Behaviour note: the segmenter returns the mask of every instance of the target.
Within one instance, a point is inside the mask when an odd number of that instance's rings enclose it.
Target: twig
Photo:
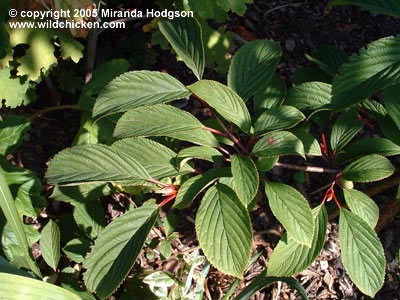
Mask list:
[[[54,106],[48,107],[33,114],[30,118],[31,121],[40,116],[43,114],[59,110],[69,109],[74,110],[80,110],[79,106],[77,105],[61,105],[57,106]]]
[[[301,166],[290,164],[283,163],[277,162],[274,167],[279,167],[296,170],[307,172],[325,173],[329,173],[336,174],[339,172],[338,170],[326,168],[311,166]]]
[[[223,123],[218,117],[214,112],[214,116],[224,131],[228,136],[243,152],[247,154],[248,152],[246,149],[237,138],[233,135],[231,131],[227,129],[225,125]],[[237,152],[241,152],[237,150],[236,147],[234,147]]]
[[[203,125],[203,129],[212,133],[222,136],[227,137],[227,134],[224,133],[220,131],[213,128],[208,127],[204,126]]]

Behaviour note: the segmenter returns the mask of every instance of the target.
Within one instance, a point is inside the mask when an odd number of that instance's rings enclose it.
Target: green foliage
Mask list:
[[[6,89],[0,89],[0,103],[4,98],[7,107],[14,108],[23,105],[27,105],[33,101],[35,97],[31,93],[31,86],[29,82],[18,77],[13,77],[10,73],[12,69],[10,68],[0,68],[0,81],[3,85],[7,87]]]
[[[383,14],[392,16],[396,17],[400,17],[400,4],[395,0],[332,0],[329,4],[329,6],[344,5],[358,5],[361,9],[369,11],[372,13]]]
[[[201,26],[195,18],[175,18],[172,20],[160,20],[158,23],[160,30],[166,38],[180,58],[184,61],[187,67],[191,69],[197,78],[197,79],[201,80],[203,75],[205,64],[205,59],[202,36]]]
[[[293,134],[289,132],[285,131],[279,131],[266,134],[256,143],[252,151],[252,153],[258,156],[265,156],[288,155],[298,155],[304,157],[304,147],[302,141]]]
[[[289,186],[284,184],[269,182],[265,182],[265,192],[267,196],[271,210],[275,216],[284,226],[291,238],[300,244],[305,245],[309,248],[312,246],[315,224],[311,209],[306,200],[301,194],[300,192]]]
[[[361,129],[364,124],[359,120],[358,120],[356,116],[346,113],[342,113],[333,125],[330,140],[330,144],[332,149],[336,151],[341,149],[346,146]]]
[[[251,125],[251,119],[247,108],[243,100],[230,88],[218,82],[209,80],[201,80],[189,86],[190,91],[197,97],[204,101],[218,112],[223,117],[227,120],[232,122],[245,132],[249,132]]]
[[[52,284],[22,276],[4,273],[0,273],[0,279],[2,284],[0,286],[0,293],[3,295],[7,295],[7,299],[13,300],[41,298],[55,300],[80,300],[81,298],[65,289],[56,286]]]
[[[347,272],[352,280],[362,292],[373,298],[383,284],[385,273],[385,260],[383,248],[376,234],[370,226],[362,219],[355,214],[343,208],[340,210],[339,233],[339,238],[341,246],[342,262]]]
[[[246,101],[264,87],[266,82],[273,76],[276,66],[279,61],[281,55],[281,51],[279,43],[266,40],[257,40],[246,44],[236,53],[232,60],[228,74],[228,86],[232,88],[240,97]]]
[[[219,184],[209,189],[204,196],[196,216],[196,232],[200,245],[210,262],[217,268],[223,272],[230,275],[241,278],[250,258],[252,243],[252,235],[249,215],[245,207],[236,195],[234,191],[227,186],[222,184]],[[225,249],[222,254],[220,249]],[[213,231],[208,229],[213,227]]]
[[[355,214],[361,218],[373,229],[374,229],[378,221],[379,215],[379,208],[372,199],[365,194],[360,191],[353,189],[343,189],[344,196],[346,203],[351,211]]]
[[[60,259],[60,231],[56,223],[50,220],[43,229],[41,233],[40,243],[40,247],[42,255],[47,264],[56,270],[58,264]]]
[[[321,205],[312,210],[315,223],[315,225],[311,247],[308,247],[295,241],[291,236],[285,233],[274,250],[268,264],[267,276],[291,276],[299,273],[306,269],[319,255],[323,247],[325,239],[328,219],[327,213],[324,206]]]
[[[7,54],[9,49],[9,34],[6,27],[5,20],[8,15],[8,12],[11,6],[11,4],[9,0],[2,0],[0,3],[0,59],[4,58]]]
[[[84,274],[84,281],[89,290],[95,292],[100,299],[104,299],[112,293],[121,283],[132,267],[143,246],[149,232],[157,219],[158,209],[156,205],[147,205],[128,212],[114,221],[104,229],[97,239],[95,245],[90,253],[85,259],[84,266],[87,270]]]

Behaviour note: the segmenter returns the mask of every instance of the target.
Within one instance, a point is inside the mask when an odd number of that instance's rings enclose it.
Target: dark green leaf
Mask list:
[[[346,180],[357,182],[368,182],[380,180],[390,176],[393,174],[395,169],[388,159],[382,156],[373,154],[371,155],[365,156],[355,161],[346,167],[343,171],[342,177]]]
[[[258,156],[268,156],[291,155],[298,155],[305,158],[304,147],[300,139],[291,133],[286,131],[280,131],[278,132],[272,132],[265,135],[256,143],[252,151],[252,153]]]
[[[306,54],[306,58],[312,62],[316,63],[319,67],[319,68],[323,70],[328,74],[333,77],[336,75],[339,68],[342,64],[347,62],[348,58],[345,52],[333,46],[322,46],[315,52],[311,56]]]
[[[396,85],[389,87],[384,90],[384,104],[388,114],[393,120],[396,124],[400,131],[400,100],[399,98],[400,84],[396,84]]]
[[[80,263],[84,261],[84,258],[88,252],[90,252],[90,241],[84,238],[77,238],[72,240],[71,240],[62,248],[63,252],[67,255],[67,257],[75,262]]]
[[[73,216],[78,226],[89,238],[94,239],[99,235],[104,228],[105,224],[105,214],[104,210],[99,201],[91,201],[74,206]]]
[[[205,64],[205,59],[202,36],[201,26],[195,18],[183,18],[163,19],[158,22],[160,30],[171,45],[178,55],[184,62],[188,68],[190,68],[198,79],[201,81]]]
[[[348,113],[342,113],[332,126],[332,130],[330,140],[330,144],[332,149],[337,151],[341,149],[349,143],[353,138],[361,129],[363,126],[363,122],[359,121],[356,116]]]
[[[7,118],[4,121],[0,122],[0,155],[6,156],[14,151],[18,147],[19,147],[23,140],[24,133],[30,128],[30,123],[28,119],[21,116],[12,115]]]
[[[246,101],[257,92],[265,87],[265,83],[271,78],[275,71],[276,66],[279,61],[281,54],[280,44],[277,42],[266,40],[256,40],[246,44],[240,48],[233,58],[230,67],[228,74],[228,86],[232,88],[240,97]]]
[[[262,113],[267,109],[272,107],[279,106],[283,101],[286,95],[286,84],[284,80],[278,75],[275,72],[272,76],[254,96],[253,98],[254,108],[255,114],[258,116]]]

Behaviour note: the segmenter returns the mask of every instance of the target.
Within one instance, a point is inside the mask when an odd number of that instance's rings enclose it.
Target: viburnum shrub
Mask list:
[[[226,84],[202,78],[205,64],[201,28],[194,18],[159,21],[160,29],[178,55],[198,80],[186,86],[169,74],[152,71],[135,71],[123,73],[104,87],[94,104],[92,116],[95,125],[110,117],[116,120],[113,143],[79,145],[62,151],[49,162],[47,178],[49,184],[56,185],[55,195],[76,188],[86,195],[102,195],[104,189],[113,189],[151,198],[156,194],[162,197],[157,205],[154,200],[145,201],[140,207],[130,209],[105,227],[98,236],[92,249],[83,262],[85,285],[102,299],[113,293],[130,271],[162,209],[182,209],[190,207],[197,197],[201,197],[195,220],[195,229],[200,248],[213,266],[222,272],[241,279],[248,266],[252,251],[253,235],[249,213],[257,201],[267,201],[271,211],[286,231],[269,259],[267,270],[258,277],[257,283],[269,284],[279,276],[293,276],[310,266],[320,253],[325,241],[328,219],[325,204],[332,199],[340,210],[339,233],[342,262],[349,276],[362,292],[373,297],[383,284],[385,275],[385,260],[383,248],[374,230],[378,220],[379,208],[371,198],[356,188],[358,183],[377,181],[393,175],[395,169],[387,157],[400,154],[400,103],[396,97],[400,87],[400,37],[382,38],[349,58],[336,48],[324,46],[308,58],[315,63],[325,82],[320,81],[308,68],[295,73],[295,85],[286,90],[285,82],[274,72],[282,54],[279,43],[267,40],[256,40],[242,46],[232,59]],[[269,171],[273,168],[285,168],[306,172],[323,173],[326,180],[325,193],[319,205],[312,208],[303,194],[285,183],[270,180]],[[386,138],[375,135],[354,139],[365,126],[377,129],[378,124]],[[197,102],[210,113],[195,115],[181,108],[192,107],[191,102]],[[369,97],[384,89],[383,104]]]

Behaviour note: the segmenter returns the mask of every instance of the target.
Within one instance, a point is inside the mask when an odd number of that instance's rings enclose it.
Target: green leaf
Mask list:
[[[11,115],[1,122],[0,123],[0,155],[6,156],[14,151],[22,143],[24,134],[30,127],[30,123],[28,119],[21,116]]]
[[[89,238],[94,239],[99,235],[104,228],[105,224],[105,214],[104,210],[99,201],[91,201],[84,203],[80,204],[74,207],[73,216],[78,226]]]
[[[344,51],[333,46],[322,46],[315,52],[311,56],[306,54],[306,58],[312,62],[318,65],[318,67],[324,71],[328,74],[333,77],[336,75],[339,68],[342,64],[348,62],[348,56]]]
[[[379,217],[379,209],[375,202],[368,196],[364,193],[360,191],[353,189],[343,189],[344,196],[346,203],[352,212],[361,218],[373,229],[374,229],[378,221]]]
[[[261,114],[266,109],[273,107],[278,106],[282,103],[285,98],[286,94],[286,84],[284,80],[278,75],[274,73],[267,82],[263,84],[263,88],[256,93],[253,98],[254,110],[257,116]]]
[[[347,146],[344,150],[346,155],[346,159],[349,159],[371,154],[376,154],[384,156],[389,156],[400,155],[400,146],[394,143],[387,139],[383,138],[366,138],[354,142]]]
[[[259,170],[262,172],[267,172],[271,170],[279,160],[279,156],[271,156],[269,157],[260,157],[257,162],[256,165],[258,170]]]
[[[4,158],[0,158],[0,167],[3,168],[4,175],[8,184],[13,197],[15,200],[16,207],[19,214],[32,217],[37,217],[41,209],[43,209],[47,204],[46,199],[41,195],[42,187],[40,180],[30,171],[11,164]]]
[[[141,250],[149,232],[157,219],[159,208],[154,205],[145,205],[145,206],[135,209],[129,211],[109,224],[102,232],[97,239],[92,251],[86,258],[84,262],[84,266],[87,270],[84,274],[84,281],[89,290],[94,291],[101,300],[111,295],[122,282],[132,267],[137,257]]]
[[[23,258],[26,263],[37,276],[41,277],[40,271],[35,261],[32,256],[25,232],[24,231],[22,217],[19,215],[13,198],[4,175],[2,168],[0,168],[0,206],[18,241],[19,248],[23,254]]]
[[[97,119],[106,115],[122,112],[135,108],[169,102],[190,96],[190,92],[183,84],[173,77],[164,73],[152,71],[132,71],[121,75],[110,82],[102,91],[96,101],[93,111],[93,116]]]
[[[205,60],[201,27],[198,21],[194,18],[175,18],[171,19],[163,19],[158,22],[158,25],[162,33],[182,60],[183,60],[187,67],[191,69],[196,77],[201,81],[204,70]]]
[[[400,3],[396,0],[383,0],[385,1],[379,0],[333,0],[328,4],[329,6],[344,5],[355,5],[359,6],[362,10],[366,10],[372,13],[377,14],[383,14],[396,17],[400,17]]]
[[[304,147],[300,139],[291,133],[286,131],[280,131],[278,132],[272,132],[265,135],[257,142],[253,148],[252,153],[258,156],[266,156],[289,155],[298,155],[305,158]]]
[[[304,120],[305,118],[301,111],[291,106],[282,105],[284,106],[274,107],[270,108],[260,115],[254,125],[255,133],[257,135],[261,135],[269,131],[273,131],[281,129],[287,129],[296,126],[300,122]]]
[[[290,236],[293,240],[310,248],[313,240],[314,226],[314,220],[311,209],[307,201],[302,194],[295,189],[287,185],[279,183],[267,182],[265,184],[265,190],[271,210],[274,215],[285,228]]]
[[[393,120],[396,124],[400,131],[400,100],[398,96],[398,93],[400,89],[400,84],[396,84],[396,85],[389,87],[384,90],[384,104],[388,114]]]
[[[247,6],[246,8],[246,3],[248,4],[253,3],[253,0],[217,0],[217,4],[225,11],[227,12],[231,10],[233,12],[238,14],[239,15],[244,15],[245,11],[246,13]]]
[[[144,167],[153,178],[159,179],[171,176],[177,176],[179,173],[177,169],[176,157],[177,155],[174,151],[163,145],[152,140],[141,137],[132,137],[134,138],[129,138],[118,141],[112,145],[112,148],[118,151],[126,154],[133,158]],[[193,171],[188,165],[183,165],[182,171],[185,173]]]
[[[0,294],[7,295],[7,300],[35,299],[62,300],[81,300],[81,298],[74,294],[64,289],[52,284],[47,283],[42,281],[29,278],[12,274],[0,273],[0,280],[2,284],[0,286]]]
[[[160,104],[147,107],[142,107],[131,110],[124,114],[118,121],[114,134],[115,137],[120,138],[135,136],[145,137],[150,136],[166,136],[190,142],[201,145],[212,146],[217,146],[218,143],[213,135],[209,132],[204,130],[201,122],[189,113],[169,105]]]
[[[251,283],[242,290],[239,295],[234,298],[234,300],[247,300],[251,298],[255,293],[276,282],[284,282],[292,288],[296,289],[303,300],[307,300],[307,293],[299,282],[293,278],[287,277],[266,277],[267,270],[262,271],[257,277],[253,279]]]
[[[356,116],[348,113],[342,113],[332,126],[332,130],[330,140],[330,145],[333,150],[339,150],[346,146],[361,129],[363,126],[363,122],[359,121]]]
[[[234,189],[240,199],[246,208],[248,206],[256,195],[258,190],[259,182],[259,176],[255,165],[251,158],[241,155],[232,155],[231,158],[231,167],[233,178],[234,185]]]
[[[230,168],[213,168],[203,174],[198,175],[191,178],[184,182],[180,187],[177,194],[173,207],[179,209],[187,208],[198,195],[206,188],[214,182],[219,178],[224,177],[228,177],[232,176]]]
[[[21,26],[10,30],[10,43],[12,47],[14,47],[20,44],[27,44],[30,46],[26,51],[25,55],[16,60],[21,65],[17,68],[19,76],[27,75],[29,80],[34,81],[39,80],[42,71],[46,75],[52,67],[57,64],[57,59],[54,55],[55,49],[52,39],[57,36],[59,40],[61,55],[64,60],[71,58],[76,64],[83,56],[83,51],[84,47],[69,34],[54,28],[28,28],[28,26]],[[26,20],[18,20],[22,25],[34,22],[34,20],[24,19]]]
[[[304,83],[311,82],[321,82],[329,84],[331,83],[332,79],[328,74],[322,70],[316,67],[312,66],[310,67],[301,67],[294,72],[292,77],[292,81],[294,85],[300,85]]]
[[[398,145],[400,145],[400,137],[398,127],[390,116],[386,115],[387,116],[378,116],[377,118],[380,128],[381,131],[385,137],[386,137]]]
[[[320,82],[307,82],[293,87],[288,90],[288,94],[284,103],[286,105],[293,106],[297,108],[302,111],[314,111],[323,108],[331,102],[331,85],[326,83]]]
[[[188,3],[189,5],[192,9],[194,11],[199,15],[201,20],[216,19],[214,20],[220,21],[224,21],[227,15],[217,4],[216,1],[210,0],[189,0]]]
[[[92,201],[104,196],[110,195],[113,190],[111,184],[97,183],[89,184],[75,186],[62,186],[56,185],[54,188],[52,193],[50,197],[63,202],[69,203],[74,206],[90,201]]]
[[[196,231],[200,246],[207,258],[217,269],[226,274],[241,278],[246,268],[250,258],[252,243],[252,234],[250,218],[246,209],[238,198],[233,190],[222,184],[218,184],[207,191],[202,200],[196,216]],[[208,229],[213,228],[213,230]]]
[[[349,62],[342,65],[339,70],[339,74],[335,78],[333,82],[332,93],[332,106],[336,109],[342,109],[363,100],[376,92],[385,88],[398,82],[400,77],[400,58],[398,54],[400,50],[400,36],[396,37],[388,37],[380,39],[369,44],[364,48],[359,51],[359,55],[355,54],[349,58]]]
[[[6,273],[11,274],[28,277],[29,278],[35,278],[31,274],[25,271],[20,269],[13,265],[4,258],[1,255],[0,258],[0,273]]]
[[[385,272],[385,262],[384,251],[380,241],[373,229],[361,218],[348,210],[341,208],[339,222],[339,237],[341,248],[342,261],[345,268],[351,279],[360,290],[365,294],[373,298],[377,292],[382,286],[384,282]]]
[[[103,63],[97,67],[94,71],[91,79],[83,88],[80,96],[78,104],[82,110],[92,110],[95,102],[94,96],[98,95],[103,89],[106,86],[114,79],[118,76],[127,71],[130,67],[130,63],[125,59],[112,59]]]
[[[82,145],[63,150],[59,153],[49,162],[49,166],[46,175],[49,184],[78,184],[116,182],[122,183],[132,181],[149,179],[150,176],[143,166],[138,163],[135,159],[123,153],[117,151],[108,146],[97,144],[91,145]]]
[[[305,154],[309,155],[318,156],[322,156],[321,151],[320,145],[317,139],[313,136],[306,130],[302,128],[298,128],[291,131],[295,136],[301,140],[304,146],[304,148]]]
[[[382,156],[373,154],[371,155],[365,156],[355,161],[346,167],[343,171],[342,175],[343,179],[356,182],[366,182],[377,181],[386,178],[390,176],[394,173],[395,169],[388,159]]]
[[[56,270],[60,259],[60,231],[56,223],[50,220],[45,226],[41,232],[40,245],[41,252],[43,258],[49,266]]]
[[[223,117],[227,120],[232,122],[245,132],[249,132],[251,125],[251,120],[250,115],[244,102],[232,89],[218,82],[209,80],[201,80],[189,86],[188,87],[195,96],[203,100],[218,112]]]
[[[67,257],[75,262],[79,263],[84,262],[84,258],[89,251],[90,253],[90,241],[85,238],[76,238],[71,240],[62,248],[63,252],[67,255]]]
[[[189,147],[182,150],[178,153],[177,158],[179,161],[180,159],[179,166],[180,168],[191,159],[200,159],[212,162],[216,162],[224,160],[224,156],[219,151],[214,148],[207,146],[192,146],[194,147]]]
[[[168,240],[163,240],[160,244],[159,249],[161,257],[163,260],[168,259],[171,255],[173,251],[171,244]]]
[[[228,86],[234,90],[240,97],[246,101],[260,90],[265,87],[265,83],[268,82],[273,75],[278,62],[282,53],[281,52],[280,44],[277,42],[266,40],[256,40],[245,44],[245,45],[240,48],[233,58],[230,67],[228,74]]]
[[[298,243],[285,233],[278,244],[273,251],[268,263],[267,276],[290,276],[295,275],[301,272],[311,265],[321,252],[325,241],[328,217],[325,207],[322,203],[312,211],[315,222],[315,226],[311,246],[311,248]]]
[[[25,83],[21,78],[17,77],[15,78],[10,74],[11,68],[3,68],[2,70],[0,65],[0,81],[2,85],[8,87],[0,90],[0,103],[4,98],[6,107],[15,108],[22,105],[27,105],[34,100],[34,96],[31,95],[30,84],[26,79]]]

